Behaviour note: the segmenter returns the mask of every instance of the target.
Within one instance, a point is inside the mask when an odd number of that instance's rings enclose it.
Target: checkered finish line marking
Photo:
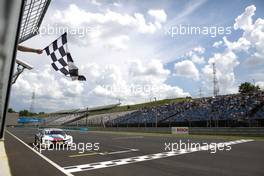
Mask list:
[[[97,155],[109,155],[120,154],[125,153],[136,152],[140,150],[138,149],[131,149],[127,150],[120,151],[110,152],[103,152],[97,153],[99,152],[86,153],[74,155],[73,155],[68,156],[72,158],[75,157],[90,156]]]
[[[95,163],[87,164],[72,166],[64,167],[65,172],[70,173],[99,169],[129,164],[140,162],[147,161],[164,158],[180,155],[190,153],[201,151],[204,151],[212,149],[215,147],[215,145],[208,145],[197,148],[192,148],[188,150],[183,150],[185,149],[173,151],[146,155],[134,157],[127,158],[100,162]],[[249,142],[250,142],[255,140],[247,140],[241,139],[243,140],[239,140],[221,143],[217,143],[216,147],[226,145],[231,145]]]

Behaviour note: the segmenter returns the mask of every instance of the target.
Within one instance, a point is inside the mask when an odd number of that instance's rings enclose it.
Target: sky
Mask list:
[[[243,82],[251,82],[264,88],[264,27],[264,1],[258,1],[238,0],[230,1],[198,0],[174,1],[166,0],[162,1],[154,0],[150,1],[146,0],[117,0],[111,1],[107,0],[57,0],[51,2],[40,29],[40,34],[20,44],[30,47],[43,49],[63,33],[63,29],[68,31],[68,47],[81,74],[85,75],[87,82],[73,81],[52,69],[50,59],[45,53],[41,55],[18,52],[17,57],[33,65],[34,69],[23,73],[12,87],[10,107],[17,110],[29,109],[32,103],[32,95],[35,91],[34,112],[53,112],[58,110],[79,108],[105,105],[119,102],[123,104],[133,104],[168,98],[184,97],[212,96],[213,92],[213,62],[216,66],[216,75],[220,95],[238,93],[238,86]]]

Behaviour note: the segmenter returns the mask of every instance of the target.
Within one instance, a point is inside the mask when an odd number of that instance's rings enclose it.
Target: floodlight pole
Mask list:
[[[156,124],[155,126],[157,129],[158,125],[158,113],[156,109],[156,117],[155,115],[156,119]]]
[[[21,67],[23,68],[19,67],[22,65],[18,65],[17,67],[17,71],[12,77],[12,84],[14,84],[21,73],[24,71],[25,67]]]

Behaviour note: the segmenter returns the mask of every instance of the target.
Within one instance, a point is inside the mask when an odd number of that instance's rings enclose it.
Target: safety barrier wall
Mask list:
[[[252,136],[264,136],[264,128],[256,127],[236,127],[212,128],[191,127],[190,127],[189,128],[189,134],[198,135],[233,135]],[[142,128],[132,127],[123,127],[115,128],[113,127],[109,128],[91,127],[93,128],[88,128],[89,131],[115,131],[130,132],[159,133],[165,133],[170,134],[172,130],[170,129],[172,128],[164,127],[157,127],[159,128],[151,127],[146,128],[140,127]]]
[[[197,134],[204,135],[202,134],[217,135],[244,135],[249,136],[247,135],[256,136],[264,136],[264,128],[260,127],[230,127],[212,128],[207,128],[195,127],[191,127],[193,128],[189,128],[189,134]]]
[[[264,136],[264,128],[262,127],[229,127],[213,128],[193,127],[189,127],[188,130],[189,134],[194,135],[230,135],[251,136]],[[103,131],[124,132],[133,132],[152,133],[156,133],[171,134],[172,132],[172,128],[166,127],[157,127],[159,128],[151,127],[146,127],[148,128],[140,127],[110,127],[106,128],[100,127],[94,127],[78,126],[80,127],[72,126],[52,126],[54,128],[62,128],[66,130],[70,130],[89,131]],[[44,126],[39,127],[33,126],[31,127],[40,128],[47,128],[51,126]],[[25,127],[23,126],[18,126],[18,125],[15,127]],[[29,127],[28,125],[27,128]]]
[[[90,131],[111,131],[128,132],[135,132],[152,133],[171,133],[171,128],[167,127],[161,127],[157,128],[151,127],[144,128],[144,127],[114,127],[103,128],[99,127],[92,127],[88,128],[89,130]]]

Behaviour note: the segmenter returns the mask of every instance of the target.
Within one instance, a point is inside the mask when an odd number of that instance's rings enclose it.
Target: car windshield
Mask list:
[[[63,131],[56,130],[58,131],[46,131],[45,134],[49,134],[50,135],[55,134],[59,134],[63,135],[67,134]]]

